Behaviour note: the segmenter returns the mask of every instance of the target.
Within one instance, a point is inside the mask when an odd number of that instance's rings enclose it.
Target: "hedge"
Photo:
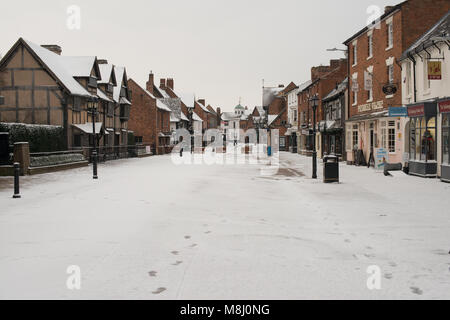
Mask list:
[[[60,126],[40,125],[34,125],[18,123],[0,123],[0,132],[9,132],[9,143],[12,145],[17,142],[28,142],[30,146],[30,152],[52,152],[65,150],[64,128]]]

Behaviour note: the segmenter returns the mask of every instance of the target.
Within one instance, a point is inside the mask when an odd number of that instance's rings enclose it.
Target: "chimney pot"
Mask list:
[[[149,91],[153,96],[154,92],[154,75],[151,70],[149,74],[149,79],[147,83],[146,82],[146,87],[147,91]]]
[[[168,87],[172,90],[174,90],[174,82],[173,78],[168,78],[167,81],[167,87]]]

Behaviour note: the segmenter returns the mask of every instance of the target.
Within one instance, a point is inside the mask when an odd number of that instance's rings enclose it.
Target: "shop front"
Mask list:
[[[322,157],[326,155],[332,154],[338,156],[341,160],[343,156],[343,129],[337,121],[324,121],[319,124],[322,140]]]
[[[437,161],[440,162],[440,177],[443,182],[450,182],[450,158],[449,154],[450,138],[450,98],[447,98],[439,101],[439,113],[441,138],[440,142],[440,146],[441,154]]]
[[[437,177],[438,172],[437,151],[437,103],[434,101],[408,105],[408,115],[410,119],[409,128],[409,174],[424,177]]]

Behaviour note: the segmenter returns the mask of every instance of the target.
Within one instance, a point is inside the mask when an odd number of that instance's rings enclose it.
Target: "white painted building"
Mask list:
[[[402,70],[402,100],[408,111],[409,120],[408,127],[408,136],[405,136],[405,150],[409,156],[409,169],[411,174],[428,177],[436,176],[450,183],[450,173],[449,150],[450,139],[449,135],[450,125],[450,11],[434,26],[404,53],[401,60]]]

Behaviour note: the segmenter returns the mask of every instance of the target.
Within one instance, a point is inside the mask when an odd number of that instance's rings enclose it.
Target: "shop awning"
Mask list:
[[[73,128],[74,127],[78,129],[84,133],[88,134],[92,134],[93,132],[93,123],[89,122],[88,123],[82,124],[73,124]],[[100,134],[104,132],[103,127],[103,123],[101,122],[96,122],[95,125],[95,134]]]

